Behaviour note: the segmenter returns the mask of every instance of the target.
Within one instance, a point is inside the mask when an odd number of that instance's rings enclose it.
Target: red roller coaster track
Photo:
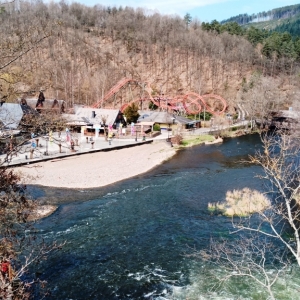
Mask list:
[[[147,92],[148,96],[143,98],[139,98],[131,101],[125,104],[121,107],[121,111],[124,111],[126,107],[130,105],[135,102],[146,101],[150,101],[160,108],[175,110],[183,109],[189,114],[196,114],[201,112],[205,108],[209,112],[215,115],[222,114],[225,110],[227,106],[225,99],[218,95],[212,94],[200,95],[193,92],[189,92],[184,95],[177,96],[173,97],[163,96],[152,96],[152,90],[149,83],[144,83],[148,87],[144,90]],[[92,105],[93,108],[97,108],[102,106],[102,104],[106,102],[122,88],[127,84],[132,82],[135,83],[139,83],[139,81],[132,79],[127,78],[123,78],[107,92],[103,98]],[[218,112],[206,102],[213,99],[214,101],[214,107],[218,107]]]

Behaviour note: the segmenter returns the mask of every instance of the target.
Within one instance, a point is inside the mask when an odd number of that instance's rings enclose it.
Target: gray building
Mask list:
[[[154,122],[154,124],[158,124],[162,130],[166,130],[170,128],[175,129],[179,127],[186,130],[194,128],[199,128],[201,124],[202,123],[198,120],[193,120],[180,116],[166,112],[150,111],[139,111],[140,116],[138,120],[138,124],[140,122]]]

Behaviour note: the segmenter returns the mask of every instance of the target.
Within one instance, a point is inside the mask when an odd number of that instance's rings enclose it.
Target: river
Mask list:
[[[256,134],[227,140],[221,144],[206,146],[201,145],[181,150],[169,161],[159,166],[150,172],[103,188],[88,190],[77,190],[31,187],[31,192],[39,199],[47,198],[60,203],[59,209],[52,215],[40,221],[37,225],[40,234],[48,241],[54,240],[67,242],[61,251],[52,255],[40,266],[41,278],[47,280],[53,299],[170,299],[268,299],[263,289],[254,285],[247,279],[243,279],[216,289],[213,275],[221,270],[215,269],[200,260],[187,255],[208,247],[211,236],[215,238],[228,236],[232,221],[228,218],[210,213],[207,208],[209,202],[223,201],[227,191],[247,187],[259,190],[263,189],[262,182],[255,176],[261,172],[260,168],[246,163],[249,154],[254,154],[260,147],[260,140]],[[291,299],[284,296],[280,299]]]

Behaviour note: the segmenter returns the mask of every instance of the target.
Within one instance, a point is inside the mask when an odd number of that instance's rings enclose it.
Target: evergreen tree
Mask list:
[[[187,26],[188,27],[192,21],[192,16],[188,13],[186,13],[184,17],[184,20]]]
[[[251,26],[245,33],[247,38],[253,45],[257,45],[259,43],[263,43],[263,41],[265,38],[267,34],[264,30],[260,30],[256,28],[253,26]]]
[[[126,118],[127,124],[134,123],[136,123],[140,115],[139,116],[138,109],[138,105],[134,103],[130,105],[125,109],[124,114]]]

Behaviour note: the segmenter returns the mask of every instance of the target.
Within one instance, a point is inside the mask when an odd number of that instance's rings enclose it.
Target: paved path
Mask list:
[[[81,137],[79,135],[77,145],[74,145],[74,151],[71,150],[70,143],[66,141],[65,135],[60,138],[54,133],[52,142],[49,141],[47,137],[40,137],[38,142],[39,146],[34,149],[33,154],[33,158],[30,158],[31,140],[29,142],[19,149],[17,154],[10,157],[8,162],[5,163],[6,155],[0,155],[0,159],[3,165],[14,166],[35,163],[41,161],[50,160],[56,158],[62,158],[68,156],[79,155],[102,151],[108,151],[131,147],[154,141],[151,139],[144,141],[139,137],[136,142],[135,138],[123,139],[114,138],[110,141],[106,141],[104,137],[92,138],[88,137],[88,141],[85,136]],[[61,153],[60,150],[59,143],[61,143]]]
[[[144,141],[142,137],[134,138],[136,137],[124,138],[114,138],[110,141],[106,141],[104,137],[93,138],[84,136],[77,134],[77,136],[72,136],[73,140],[78,139],[78,143],[74,147],[75,152],[70,149],[70,142],[66,142],[66,135],[64,132],[59,138],[57,133],[53,133],[53,141],[49,142],[49,137],[39,137],[39,146],[34,149],[33,158],[30,158],[31,142],[32,140],[19,149],[17,155],[10,157],[9,161],[5,163],[6,155],[0,155],[1,165],[15,166],[34,163],[41,161],[50,160],[56,158],[62,158],[68,156],[85,154],[102,151],[108,151],[131,147],[146,143],[150,143],[156,140],[167,140],[171,135],[171,131],[162,131],[161,134],[153,138],[148,138]],[[225,128],[214,127],[210,128],[198,128],[191,132],[193,135],[210,134]],[[244,121],[234,124],[228,127],[246,126],[249,122],[247,121]],[[61,154],[59,148],[59,143],[61,143]]]

